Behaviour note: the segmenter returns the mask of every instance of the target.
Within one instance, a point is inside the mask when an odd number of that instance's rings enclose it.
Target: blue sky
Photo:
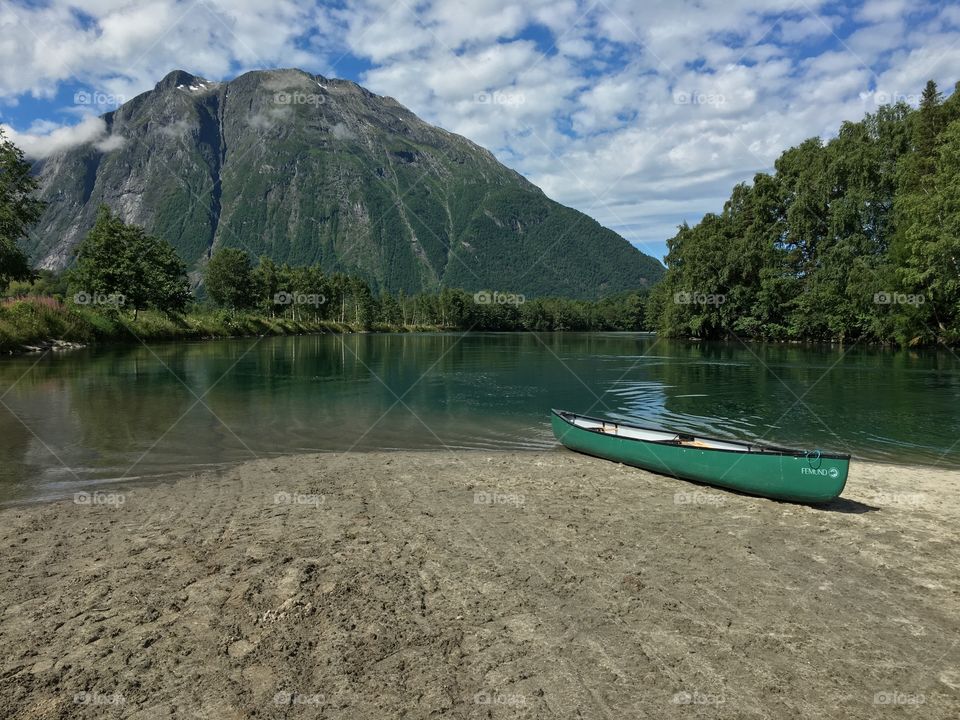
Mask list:
[[[830,136],[844,119],[857,119],[894,99],[915,104],[926,79],[934,78],[946,93],[960,77],[960,7],[952,3],[893,0],[839,3],[810,0],[703,0],[695,3],[624,0],[366,0],[336,4],[283,0],[267,3],[260,0],[16,2],[0,0],[0,125],[30,156],[43,157],[75,143],[92,142],[105,153],[116,147],[97,115],[149,88],[176,67],[213,80],[228,79],[250,69],[294,66],[316,73],[355,80],[377,93],[393,96],[423,118],[479,142],[557,199],[590,214],[647,252],[661,258],[677,224],[720,209],[732,186],[768,168],[783,149],[813,135]]]

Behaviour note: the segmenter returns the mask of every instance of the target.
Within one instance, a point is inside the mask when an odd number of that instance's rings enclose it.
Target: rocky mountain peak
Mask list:
[[[178,69],[170,72],[159,82],[155,86],[154,91],[161,91],[181,88],[200,87],[210,84],[206,79]]]

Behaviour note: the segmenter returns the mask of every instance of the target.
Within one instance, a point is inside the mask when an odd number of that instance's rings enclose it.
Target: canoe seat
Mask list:
[[[682,440],[678,442],[679,445],[690,447],[706,448],[709,449],[715,447],[712,445],[695,439],[693,440]]]
[[[574,419],[573,424],[578,427],[590,431],[622,438],[673,444],[688,447],[708,449],[719,449],[745,451],[754,451],[745,444],[740,443],[701,439],[685,433],[678,433],[633,427],[605,421],[578,417]]]

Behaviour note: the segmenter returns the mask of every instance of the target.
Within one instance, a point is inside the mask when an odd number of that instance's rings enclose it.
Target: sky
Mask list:
[[[361,0],[339,4],[293,0],[91,0],[35,2],[0,0],[0,127],[31,157],[39,158],[80,142],[94,142],[104,153],[113,149],[98,115],[147,90],[173,68],[222,81],[252,69],[287,67],[353,80],[379,94],[392,96],[425,120],[478,142],[557,200],[585,212],[660,260],[679,223],[696,223],[705,213],[720,211],[733,186],[771,168],[781,151],[811,136],[831,137],[843,120],[855,120],[897,99],[916,105],[924,83],[933,78],[947,95],[960,77],[960,4],[898,0],[836,3],[814,0],[703,0],[697,2],[618,0]]]

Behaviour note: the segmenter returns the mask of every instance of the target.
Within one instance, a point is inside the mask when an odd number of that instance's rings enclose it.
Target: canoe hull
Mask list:
[[[814,503],[828,502],[839,496],[845,485],[849,467],[849,456],[809,456],[803,455],[725,451],[659,443],[614,436],[578,427],[554,412],[551,417],[554,434],[563,445],[572,450],[685,480],[690,480],[754,495],[795,502]]]

